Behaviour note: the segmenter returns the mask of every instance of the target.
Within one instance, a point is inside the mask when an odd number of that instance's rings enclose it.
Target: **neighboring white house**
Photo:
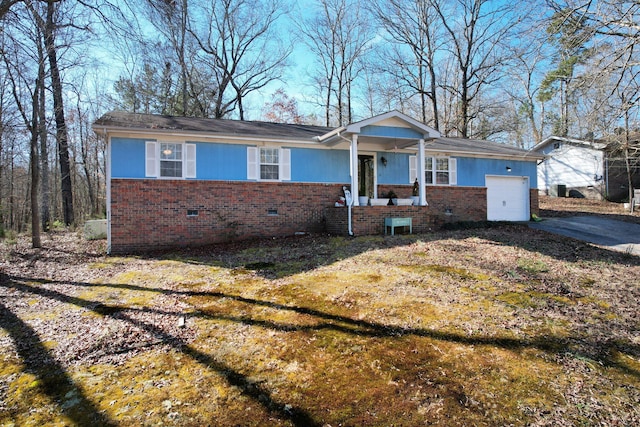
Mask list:
[[[589,198],[601,198],[604,193],[604,189],[606,175],[605,166],[605,144],[563,137],[551,136],[533,147],[531,151],[545,156],[544,160],[538,163],[537,172],[538,189],[541,193],[556,196],[568,195],[572,189]]]

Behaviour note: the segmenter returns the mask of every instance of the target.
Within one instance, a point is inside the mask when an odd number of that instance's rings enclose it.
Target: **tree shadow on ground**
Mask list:
[[[33,284],[61,283],[79,287],[106,287],[136,291],[156,292],[185,298],[198,297],[214,300],[228,299],[251,306],[267,307],[274,310],[299,313],[313,317],[316,321],[312,326],[261,319],[248,315],[197,311],[194,316],[235,322],[278,331],[314,331],[326,329],[361,337],[392,338],[412,335],[468,345],[485,345],[514,350],[532,348],[556,355],[570,355],[590,358],[608,367],[612,367],[639,378],[640,372],[619,363],[610,355],[617,349],[640,358],[640,346],[626,343],[622,350],[614,341],[603,343],[584,337],[537,336],[530,339],[521,339],[460,334],[425,328],[407,328],[354,318],[296,304],[285,304],[221,292],[177,290],[113,283],[59,282],[41,278],[10,276],[0,272],[0,286],[78,306],[104,316],[120,319],[146,331],[211,370],[223,374],[231,386],[261,405],[274,416],[301,426],[319,425],[308,412],[301,408],[288,406],[276,399],[268,389],[256,384],[239,371],[152,324],[142,322],[127,315],[127,310],[153,311],[153,308],[132,308],[122,307],[112,310],[101,301],[80,298]],[[578,241],[564,242],[557,248],[549,248],[549,236],[525,226],[505,226],[495,229],[467,230],[420,235],[355,239],[341,239],[336,242],[354,246],[344,249],[318,246],[318,237],[296,238],[292,248],[281,240],[259,247],[268,250],[251,259],[251,251],[245,257],[237,257],[229,247],[218,247],[212,251],[204,247],[197,251],[175,251],[148,256],[154,259],[173,259],[196,264],[223,264],[231,268],[246,268],[249,263],[269,263],[274,253],[287,255],[283,262],[299,260],[295,267],[287,270],[287,275],[306,271],[344,259],[368,251],[446,239],[460,240],[475,236],[493,241],[500,245],[517,246],[569,262],[607,259],[620,264],[640,265],[640,259],[623,254],[594,247]],[[31,327],[3,305],[1,305],[0,326],[6,330],[15,343],[28,371],[37,376],[44,384],[44,392],[60,404],[68,391],[77,389],[62,365],[53,358]],[[65,412],[81,425],[88,416],[92,425],[113,425],[112,421],[104,416],[87,397],[78,392],[80,403]],[[58,387],[48,386],[47,371],[59,372]],[[585,354],[574,349],[576,341],[594,350]],[[235,247],[236,251],[245,251],[246,245]],[[272,253],[269,248],[278,250]]]
[[[324,235],[312,235],[260,240],[248,242],[240,242],[189,249],[146,253],[141,257],[153,260],[172,260],[199,265],[210,265],[221,266],[232,269],[249,270],[266,279],[285,277],[309,271],[371,251],[412,245],[417,242],[426,243],[448,240],[462,241],[469,238],[476,237],[496,242],[497,244],[520,248],[546,255],[561,261],[575,262],[580,261],[606,261],[624,265],[640,266],[640,256],[620,252],[597,247],[592,244],[530,228],[524,224],[492,223],[483,222],[475,224],[463,224],[460,229],[437,231],[433,233],[391,236],[332,237]],[[460,246],[459,251],[464,251],[464,247]]]
[[[409,336],[427,337],[432,339],[469,345],[485,345],[514,350],[530,348],[536,349],[552,354],[572,354],[577,357],[586,357],[596,361],[604,366],[615,368],[640,378],[640,372],[619,363],[611,357],[612,351],[622,350],[636,357],[640,357],[640,345],[629,343],[619,344],[614,339],[604,343],[588,337],[538,336],[526,339],[495,336],[467,335],[434,329],[404,327],[359,319],[299,305],[280,303],[221,292],[158,289],[126,284],[102,284],[98,285],[80,282],[69,283],[79,287],[110,287],[122,289],[151,291],[183,297],[202,297],[214,300],[231,300],[252,306],[267,307],[276,310],[296,313],[310,316],[319,321],[311,325],[301,325],[254,318],[245,314],[232,315],[218,314],[195,307],[196,311],[192,316],[229,321],[285,332],[322,330],[327,329],[360,337],[389,338]],[[127,309],[153,312],[154,308],[125,308],[119,306],[112,310],[105,304],[26,284],[34,279],[7,276],[10,286],[23,292],[38,295],[65,303],[71,304],[113,317],[117,317],[150,332],[162,342],[171,344],[177,349],[189,354],[199,361],[207,361],[206,365],[217,371],[226,373],[249,384],[245,377],[207,355],[193,348],[179,338],[171,335],[152,325],[140,322],[122,313]],[[582,348],[593,348],[590,352],[579,351],[574,349],[576,343],[580,343]],[[284,406],[269,400],[268,408],[284,408]],[[47,280],[40,280],[41,283],[52,283]],[[288,416],[290,411],[286,411],[284,415]]]
[[[138,328],[146,330],[162,342],[187,355],[207,368],[224,375],[229,384],[264,407],[268,411],[280,419],[289,420],[296,426],[319,426],[305,410],[278,402],[267,389],[251,381],[243,374],[183,341],[178,337],[174,336],[151,324],[137,320],[127,315],[122,307],[115,310],[108,310],[108,306],[98,301],[94,301],[67,295],[60,292],[30,285],[35,280],[31,278],[18,278],[0,273],[0,286],[15,289],[28,294],[33,294],[63,303],[75,305],[105,316],[123,320]],[[8,331],[17,347],[21,358],[27,366],[27,371],[32,373],[42,380],[45,385],[44,391],[59,403],[70,388],[76,389],[62,365],[53,358],[41,343],[36,332],[4,306],[1,306],[2,312],[0,319],[2,328]],[[110,426],[115,424],[104,417],[90,400],[78,392],[81,399],[69,415],[79,425]],[[47,379],[52,366],[60,374],[56,384],[50,384]],[[78,286],[97,286],[92,284],[82,283],[69,283]],[[49,281],[35,279],[41,283],[49,283]],[[90,423],[82,416],[89,416]],[[33,359],[33,354],[39,355],[37,359]]]
[[[76,425],[113,426],[117,425],[101,412],[80,389],[69,376],[66,370],[50,353],[43,344],[34,329],[32,328],[0,302],[0,328],[4,329],[9,334],[24,365],[24,371],[33,375],[37,378],[38,389],[42,390],[52,401],[56,402],[63,413]],[[11,285],[2,279],[2,286]],[[69,395],[73,400],[73,405],[69,404]]]

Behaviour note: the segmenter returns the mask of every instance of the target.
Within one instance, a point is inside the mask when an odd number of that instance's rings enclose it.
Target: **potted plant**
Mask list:
[[[417,177],[413,185],[412,195],[411,198],[413,202],[414,207],[415,206],[419,205],[420,200],[419,195],[419,183]]]
[[[390,205],[403,206],[407,206],[412,204],[413,203],[412,199],[408,198],[399,198],[392,189],[391,189],[387,195],[391,200]]]
[[[370,197],[369,202],[371,206],[384,206],[389,205],[391,204],[390,199],[387,194],[383,193],[381,193],[378,198],[371,198]]]
[[[395,205],[398,198],[398,197],[394,191],[390,189],[386,196],[386,198],[388,198],[390,200],[388,204],[391,205]]]

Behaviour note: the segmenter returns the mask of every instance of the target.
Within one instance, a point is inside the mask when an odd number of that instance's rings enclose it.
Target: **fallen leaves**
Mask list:
[[[479,425],[558,425],[585,424],[634,425],[640,421],[640,342],[638,310],[640,259],[549,236],[517,225],[498,228],[439,232],[423,235],[347,239],[313,235],[225,245],[195,250],[125,258],[107,257],[100,241],[85,242],[73,233],[53,233],[44,239],[45,249],[30,250],[26,237],[11,245],[0,244],[0,299],[5,309],[0,315],[0,423],[82,423],[200,425],[214,422],[218,425],[392,424]],[[57,392],[44,387],[57,381],[64,386]]]

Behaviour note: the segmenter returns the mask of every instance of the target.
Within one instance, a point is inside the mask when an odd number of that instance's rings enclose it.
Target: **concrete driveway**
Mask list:
[[[606,219],[601,217],[591,216],[574,216],[576,217],[558,218],[546,218],[539,222],[529,222],[530,227],[592,243],[613,250],[625,252],[636,255],[640,255],[640,225],[616,220]]]

